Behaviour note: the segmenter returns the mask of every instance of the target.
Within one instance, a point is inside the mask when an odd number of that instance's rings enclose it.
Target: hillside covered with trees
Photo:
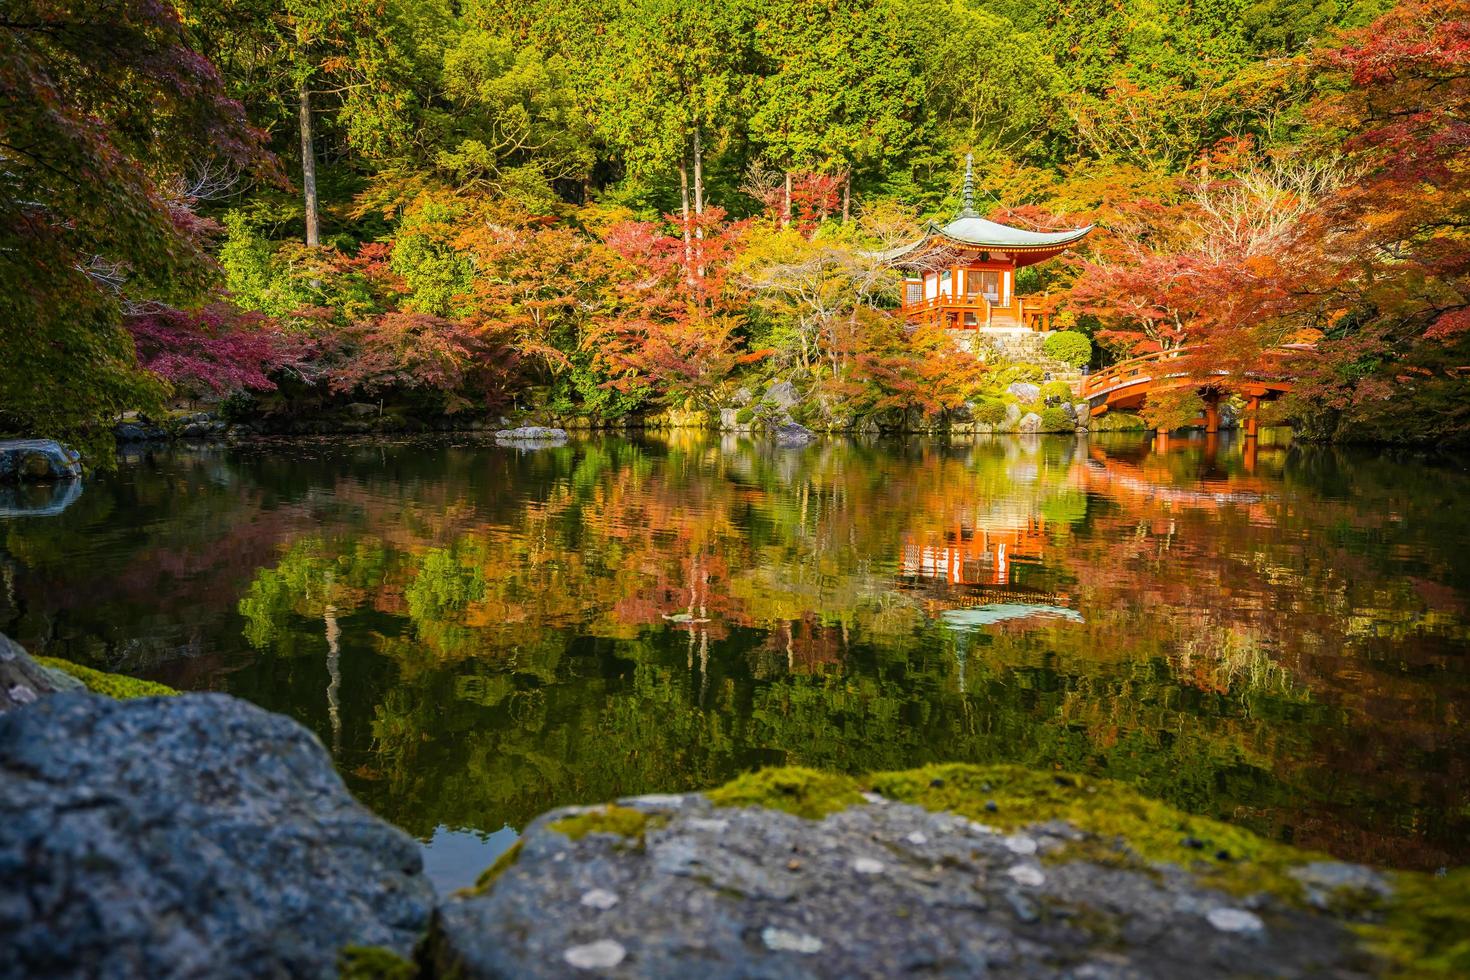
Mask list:
[[[530,413],[616,424],[668,409],[708,412],[777,377],[799,388],[808,418],[836,426],[857,418],[943,418],[1014,376],[959,355],[940,330],[908,330],[894,314],[900,279],[882,256],[958,208],[963,156],[975,155],[981,211],[1022,228],[1099,227],[1079,251],[1023,273],[1018,288],[1045,301],[1055,322],[1092,338],[1094,362],[1188,344],[1190,368],[1244,367],[1286,340],[1314,340],[1284,411],[1309,436],[1415,442],[1470,439],[1470,5],[1464,0],[1242,0],[920,4],[909,0],[622,0],[610,3],[472,0],[13,0],[0,20],[0,430],[103,439],[121,413],[189,399],[220,401],[229,412],[309,413],[364,400],[439,416]],[[1188,406],[1156,405],[1160,420]]]

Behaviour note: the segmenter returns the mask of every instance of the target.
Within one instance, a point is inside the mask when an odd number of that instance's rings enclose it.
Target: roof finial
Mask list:
[[[965,159],[965,172],[962,193],[962,208],[958,217],[977,217],[978,213],[974,209],[974,188],[973,153],[967,153]]]

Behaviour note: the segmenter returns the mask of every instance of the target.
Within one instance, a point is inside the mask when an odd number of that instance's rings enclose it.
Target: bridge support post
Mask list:
[[[1204,404],[1205,430],[1207,434],[1217,434],[1220,430],[1220,416],[1219,401],[1220,397],[1218,392],[1206,392],[1203,399]]]
[[[1251,395],[1247,400],[1245,419],[1245,436],[1249,439],[1255,439],[1258,434],[1258,418],[1260,402],[1259,396]]]

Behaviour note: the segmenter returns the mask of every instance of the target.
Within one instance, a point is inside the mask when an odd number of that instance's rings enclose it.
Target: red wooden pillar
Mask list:
[[[1218,434],[1220,427],[1219,394],[1215,392],[1210,392],[1205,394],[1204,401],[1205,428],[1206,434]]]
[[[1245,424],[1245,437],[1253,440],[1258,434],[1258,416],[1260,401],[1259,396],[1251,395],[1247,401]]]

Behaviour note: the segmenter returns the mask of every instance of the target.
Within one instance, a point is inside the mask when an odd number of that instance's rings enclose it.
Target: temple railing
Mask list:
[[[992,303],[984,294],[957,296],[942,294],[903,305],[899,311],[902,316],[911,319],[927,319],[955,316],[957,329],[971,329],[992,326],[999,316],[1012,321],[1014,325],[1035,330],[1047,330],[1050,326],[1050,314],[1027,303],[1025,297],[1013,297],[1009,304]],[[976,323],[968,325],[965,321],[966,315],[973,315]]]

